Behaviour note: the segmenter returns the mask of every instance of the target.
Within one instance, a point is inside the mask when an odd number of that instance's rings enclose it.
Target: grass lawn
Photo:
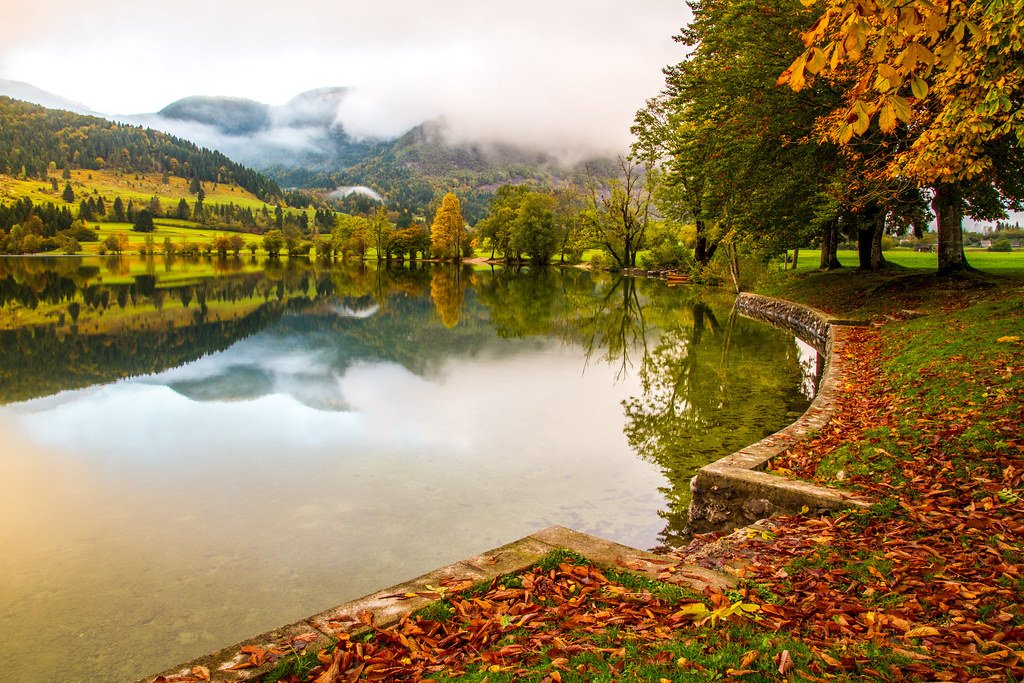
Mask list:
[[[977,269],[995,274],[1024,276],[1024,250],[1009,252],[990,252],[984,249],[964,249],[968,262]],[[885,259],[894,265],[905,268],[932,270],[937,269],[937,254],[917,252],[907,248],[900,247],[884,252]],[[818,269],[821,254],[815,250],[801,250],[798,263],[797,272],[805,272]],[[856,268],[858,264],[858,252],[851,250],[839,250],[838,257],[844,267]]]

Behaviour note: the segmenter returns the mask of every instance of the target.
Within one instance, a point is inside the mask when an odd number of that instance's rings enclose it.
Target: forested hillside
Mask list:
[[[77,168],[97,170],[110,169],[126,173],[160,173],[208,182],[237,184],[264,200],[280,197],[281,191],[277,184],[259,173],[234,162],[221,153],[198,147],[192,143],[152,129],[120,124],[96,117],[49,109],[0,96],[0,173],[44,180],[51,169]]]

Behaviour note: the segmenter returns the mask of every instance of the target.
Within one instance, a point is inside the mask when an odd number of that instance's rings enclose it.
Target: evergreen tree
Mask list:
[[[152,233],[155,229],[153,218],[153,213],[148,209],[144,209],[137,212],[133,226],[133,230],[137,232]]]
[[[191,217],[191,211],[186,200],[183,198],[179,200],[179,201],[175,215],[178,219],[189,220]]]
[[[118,195],[113,202],[113,220],[116,222],[126,222],[126,209],[123,201]]]
[[[65,186],[62,196],[63,200],[67,203],[73,203],[75,200],[75,194],[69,182]]]

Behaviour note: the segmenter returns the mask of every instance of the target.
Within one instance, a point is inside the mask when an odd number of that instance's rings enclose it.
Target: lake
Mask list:
[[[0,587],[0,644],[8,657],[3,676],[15,680],[131,680],[557,523],[644,549],[681,544],[691,478],[698,467],[781,428],[804,411],[813,395],[818,359],[812,350],[781,331],[736,315],[728,295],[566,268],[537,270],[419,264],[328,265],[297,259],[279,261],[67,258],[0,258]]]

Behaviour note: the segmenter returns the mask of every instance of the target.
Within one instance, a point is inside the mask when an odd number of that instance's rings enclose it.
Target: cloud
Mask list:
[[[444,115],[456,140],[512,141],[554,151],[581,148],[597,151],[619,151],[627,145],[633,113],[662,87],[661,66],[679,60],[682,49],[670,39],[688,17],[685,5],[677,0],[645,0],[628,8],[616,0],[524,0],[513,7],[469,0],[449,0],[427,6],[407,0],[385,0],[357,5],[316,0],[287,3],[183,0],[173,5],[141,5],[123,0],[99,0],[88,5],[58,0],[48,3],[3,3],[0,24],[20,27],[7,35],[0,51],[0,76],[22,80],[104,111],[154,111],[185,95],[244,96],[278,105],[300,91],[325,86],[359,86],[357,91],[343,101],[337,119],[357,135],[395,135],[424,120]]]

